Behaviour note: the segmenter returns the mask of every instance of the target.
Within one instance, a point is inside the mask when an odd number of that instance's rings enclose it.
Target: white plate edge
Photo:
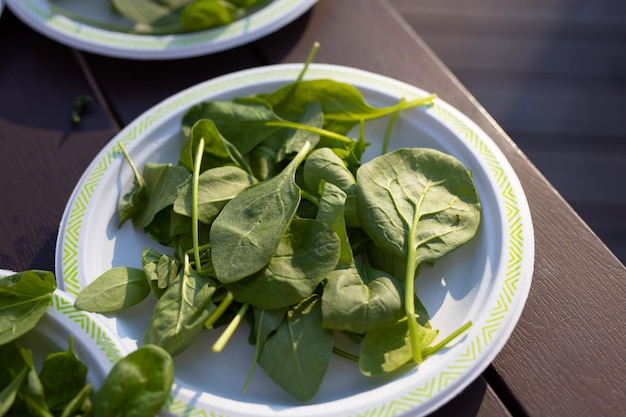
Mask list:
[[[268,5],[254,14],[224,27],[190,34],[155,36],[126,34],[108,31],[75,22],[63,16],[55,15],[35,4],[39,0],[5,0],[8,8],[25,23],[33,29],[58,42],[84,51],[111,57],[128,59],[143,60],[180,59],[215,53],[239,46],[259,39],[285,26],[303,14],[317,3],[317,0],[278,0],[273,4]],[[244,26],[260,25],[255,31],[245,32]],[[169,44],[178,39],[179,46]],[[227,32],[222,36],[220,32]]]

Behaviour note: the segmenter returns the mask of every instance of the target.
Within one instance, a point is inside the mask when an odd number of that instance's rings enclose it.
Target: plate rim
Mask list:
[[[421,406],[420,412],[429,413],[444,405],[478,377],[497,355],[508,340],[520,317],[529,293],[534,267],[534,232],[527,200],[518,177],[507,159],[495,142],[478,126],[464,114],[443,100],[437,98],[434,105],[428,110],[463,138],[472,149],[481,153],[480,163],[486,163],[492,176],[489,180],[498,186],[497,197],[503,200],[508,212],[502,214],[503,221],[508,225],[503,243],[506,247],[502,255],[506,277],[500,285],[497,302],[488,308],[491,321],[472,334],[473,339],[467,349],[450,365],[434,379],[419,387],[412,387],[401,395],[401,401],[395,397],[370,409],[358,411],[384,416],[390,416],[412,411]],[[94,159],[79,180],[65,209],[59,230],[56,259],[57,274],[65,284],[64,263],[64,232],[82,188],[88,183],[91,191],[96,184],[90,182],[89,173],[95,181],[112,161],[121,155],[112,148],[119,139],[128,143],[158,127],[160,121],[165,120],[182,107],[189,106],[203,99],[208,88],[213,95],[233,86],[241,87],[241,80],[253,78],[257,83],[267,77],[274,81],[277,73],[298,73],[302,68],[302,64],[278,64],[238,71],[209,80],[183,90],[149,109],[139,116],[111,140]],[[367,71],[339,65],[313,63],[309,68],[306,78],[321,78],[320,74],[347,75],[354,79],[357,87],[362,82],[374,84],[380,83],[420,94],[427,94],[423,90],[401,81]],[[87,205],[83,196],[80,203]]]
[[[135,35],[109,31],[74,21],[70,18],[52,13],[45,5],[50,0],[4,0],[8,8],[21,20],[33,29],[58,42],[84,51],[106,56],[125,59],[142,60],[179,59],[216,53],[254,41],[287,25],[305,13],[316,4],[318,0],[274,0],[256,12],[223,27],[193,33],[173,35]]]

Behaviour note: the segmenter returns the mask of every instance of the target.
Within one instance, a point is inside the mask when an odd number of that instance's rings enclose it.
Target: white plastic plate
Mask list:
[[[414,109],[401,113],[394,128],[392,147],[432,147],[456,156],[472,173],[482,205],[482,223],[476,238],[432,267],[423,267],[416,281],[416,288],[432,318],[433,325],[443,337],[471,319],[473,326],[444,350],[426,360],[420,367],[395,379],[373,379],[361,376],[355,363],[339,358],[334,358],[318,396],[307,405],[295,402],[258,369],[246,395],[241,392],[253,355],[253,347],[247,343],[248,329],[242,325],[223,353],[213,354],[210,349],[217,332],[204,332],[189,350],[176,358],[176,385],[168,411],[176,415],[197,415],[320,417],[367,415],[388,416],[427,414],[444,404],[480,375],[505,344],[520,316],[530,287],[534,258],[533,228],[527,202],[515,172],[494,142],[468,118],[443,101],[437,100],[431,108]],[[296,79],[303,65],[287,64],[242,71],[208,81],[178,93],[144,113],[117,135],[97,156],[80,179],[68,203],[61,223],[56,255],[57,275],[67,292],[74,294],[112,266],[141,266],[141,249],[156,245],[128,222],[119,229],[116,208],[120,196],[131,188],[132,174],[116,144],[122,140],[138,167],[149,161],[176,163],[183,139],[179,133],[181,117],[192,104],[211,99],[224,99],[270,91]],[[427,94],[423,90],[389,78],[352,68],[313,64],[305,78],[327,78],[354,84],[372,106],[388,106],[403,98],[409,100]],[[106,319],[130,350],[136,348],[147,324],[153,301],[146,302]],[[372,143],[365,156],[367,160],[379,154],[388,120],[379,120],[366,125],[365,139]]]
[[[66,45],[89,52],[114,57],[130,59],[175,59],[210,54],[239,46],[253,41],[278,30],[306,12],[315,4],[317,0],[273,0],[265,6],[243,18],[223,27],[186,34],[152,36],[125,33],[99,28],[53,12],[50,8],[52,0],[5,0],[7,5],[18,17],[32,28],[46,36]],[[112,14],[109,0],[65,0],[57,5],[79,16],[103,23],[116,26],[128,26],[128,22]]]

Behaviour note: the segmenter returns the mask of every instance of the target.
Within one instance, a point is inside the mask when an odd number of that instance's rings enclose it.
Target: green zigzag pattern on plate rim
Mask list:
[[[157,50],[182,48],[195,45],[199,45],[219,39],[229,39],[264,25],[287,12],[296,6],[300,0],[286,0],[277,5],[273,5],[270,9],[263,10],[248,20],[239,20],[224,28],[189,34],[179,35],[174,37],[164,36],[129,35],[122,33],[95,30],[91,27],[63,18],[59,18],[44,7],[31,0],[20,0],[31,13],[42,21],[62,32],[73,35],[80,34],[81,38],[118,48],[139,49],[152,49]]]
[[[517,197],[502,165],[490,148],[473,129],[445,105],[436,101],[429,111],[453,128],[460,135],[475,149],[489,168],[504,201],[506,209],[506,220],[508,228],[508,257],[505,270],[505,277],[498,300],[490,309],[489,318],[465,350],[446,369],[424,384],[409,391],[398,399],[358,414],[360,416],[392,417],[409,410],[422,403],[444,389],[463,375],[463,371],[476,361],[483,350],[493,338],[504,320],[517,291],[517,286],[521,273],[523,241],[523,225]],[[80,288],[77,279],[77,250],[82,218],[91,195],[113,158],[117,157],[119,152],[114,149],[108,153],[90,173],[70,213],[68,223],[70,227],[63,248],[63,263],[64,277],[68,291],[76,294]],[[134,140],[156,122],[188,104],[213,92],[223,91],[231,86],[237,87],[241,81],[237,76],[221,80],[220,84],[212,83],[202,88],[193,89],[187,93],[168,101],[130,127],[121,140],[128,143]],[[192,405],[179,402],[171,402],[168,407],[183,411],[185,416],[219,416],[213,413],[207,414]],[[255,82],[274,80],[284,74],[277,72],[256,74]],[[352,78],[361,79],[371,83],[372,80],[368,74],[350,74]],[[392,80],[386,91],[398,90],[397,86]],[[341,70],[331,70],[328,75],[341,73]],[[375,83],[384,84],[384,80],[376,79]],[[321,77],[324,71],[317,71],[316,76]]]
[[[102,352],[104,352],[110,363],[114,363],[121,359],[122,355],[109,337],[105,334],[100,326],[92,320],[87,313],[74,307],[73,303],[64,299],[57,294],[53,294],[51,305],[74,323],[78,324],[83,331],[97,344]]]

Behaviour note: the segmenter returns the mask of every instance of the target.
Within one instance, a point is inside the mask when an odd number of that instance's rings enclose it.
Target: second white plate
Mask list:
[[[291,22],[303,14],[315,4],[317,0],[274,0],[259,10],[231,24],[218,28],[187,34],[154,36],[129,34],[101,29],[55,13],[50,10],[50,0],[6,0],[7,6],[24,22],[44,35],[66,45],[86,51],[108,56],[131,59],[171,59],[191,57],[218,52],[251,42],[275,31]],[[108,0],[67,0],[62,3],[69,11],[91,19],[114,25],[125,24],[110,13],[111,6]]]
[[[444,337],[471,319],[474,325],[450,346],[427,360],[417,369],[392,380],[371,379],[361,375],[356,364],[340,358],[334,358],[318,396],[309,404],[298,404],[276,386],[261,370],[257,371],[247,393],[241,392],[255,349],[247,343],[247,329],[243,325],[222,354],[212,354],[210,346],[216,337],[215,332],[204,332],[188,351],[176,358],[176,385],[169,411],[177,415],[189,415],[195,411],[209,415],[227,415],[233,417],[344,417],[357,415],[396,416],[406,413],[412,416],[427,414],[445,403],[480,375],[501,349],[518,321],[530,287],[534,260],[533,228],[525,196],[515,173],[495,143],[469,119],[445,102],[438,99],[430,109],[413,109],[401,113],[394,128],[393,147],[432,147],[456,156],[472,173],[482,205],[483,222],[474,240],[431,267],[422,268],[416,282],[420,297],[431,315],[433,324]],[[61,223],[56,257],[57,275],[66,291],[75,294],[104,271],[114,266],[141,266],[141,250],[155,244],[128,222],[119,229],[116,211],[118,199],[132,185],[132,174],[115,144],[123,142],[139,167],[148,161],[176,163],[183,138],[180,133],[180,119],[190,106],[209,99],[225,99],[270,91],[296,79],[303,66],[291,64],[265,67],[235,73],[211,80],[179,93],[144,113],[126,128],[101,151],[82,176],[69,201]],[[386,77],[346,67],[313,64],[305,78],[329,78],[355,85],[372,106],[389,106],[404,97],[408,100],[426,95],[423,90]],[[136,348],[143,335],[154,302],[146,302],[106,319],[131,350]],[[371,144],[364,158],[368,160],[379,153],[388,121],[379,119],[366,125],[365,138]]]

